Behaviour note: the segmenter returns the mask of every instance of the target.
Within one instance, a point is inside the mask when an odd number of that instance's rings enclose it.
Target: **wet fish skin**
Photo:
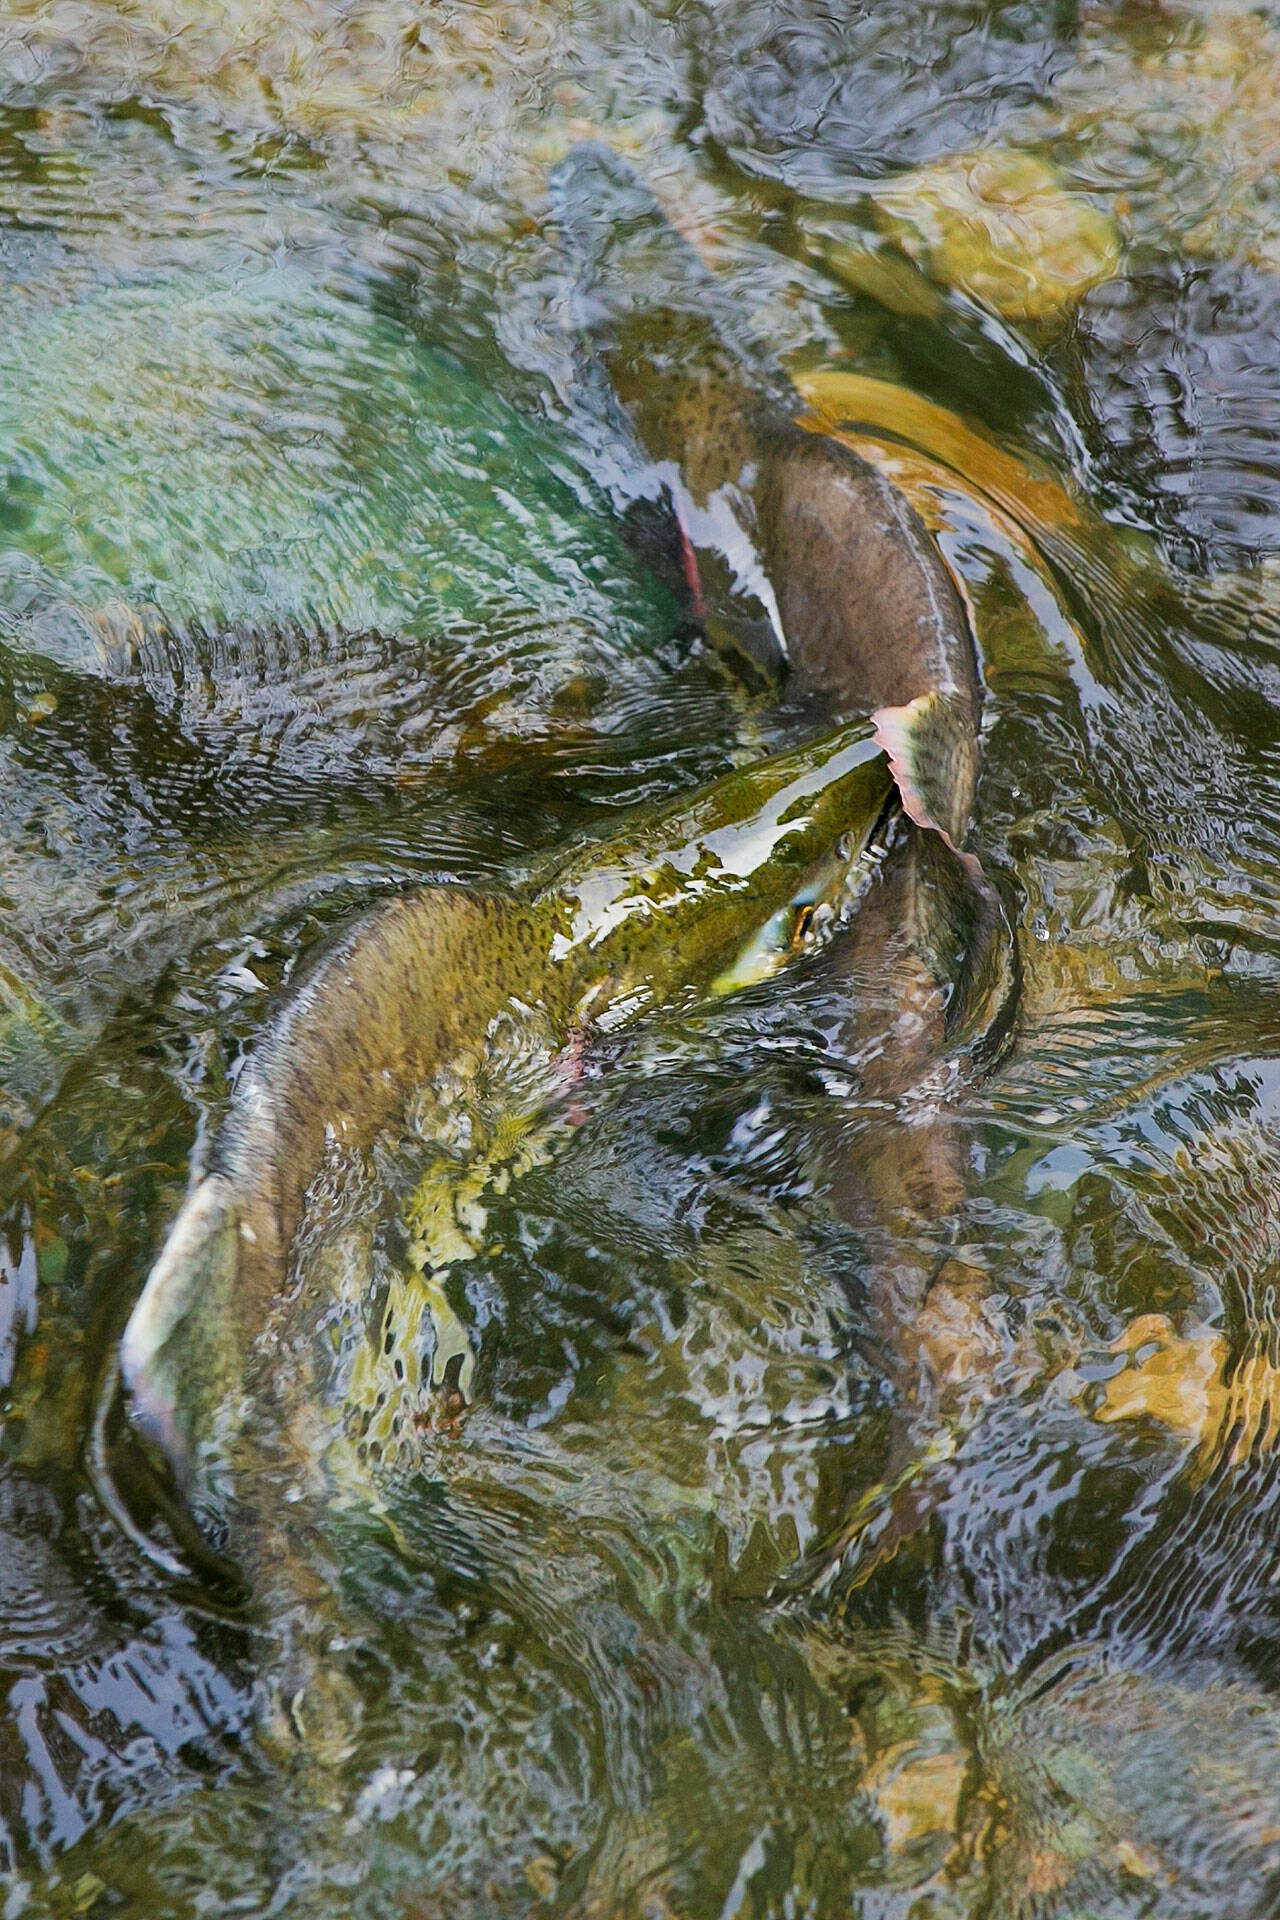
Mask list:
[[[590,349],[583,374],[590,407],[614,411],[652,464],[640,485],[669,494],[696,556],[699,611],[712,639],[737,646],[756,666],[787,673],[787,690],[821,715],[824,724],[859,713],[871,716],[908,818],[961,849],[968,834],[979,772],[982,687],[973,635],[961,594],[925,524],[901,490],[816,420],[809,399],[743,335],[730,297],[627,164],[600,143],[582,143],[556,169],[550,199],[579,291],[579,324]],[[951,985],[944,1044],[989,1022],[977,1051],[992,1059],[1008,1035],[1018,997],[1017,956],[998,896],[972,855],[946,866],[925,850],[907,862],[902,902],[935,983]],[[963,921],[971,944],[951,940]]]
[[[667,490],[697,562],[696,608],[716,643],[735,646],[758,667],[786,673],[792,691],[815,697],[827,718],[888,711],[900,733],[907,723],[925,740],[939,731],[946,743],[942,764],[926,744],[903,791],[906,810],[922,824],[939,826],[959,846],[967,832],[977,774],[981,684],[970,622],[956,584],[913,505],[860,455],[833,438],[798,424],[806,404],[783,372],[742,335],[726,292],[668,221],[651,193],[607,147],[584,142],[554,173],[551,201],[579,289],[579,321],[610,390],[603,399],[587,365],[588,405],[619,413],[652,466],[634,482],[645,495]]]
[[[581,296],[578,320],[591,352],[584,373],[590,406],[612,405],[652,463],[644,485],[668,490],[694,549],[707,629],[717,639],[744,618],[744,595],[752,586],[771,614],[785,649],[789,689],[829,723],[856,713],[871,715],[908,817],[960,849],[968,833],[978,775],[982,689],[974,641],[962,597],[928,530],[904,493],[815,419],[808,399],[743,334],[728,291],[668,221],[653,195],[622,160],[600,143],[583,143],[557,168],[550,200]],[[991,1058],[1008,1035],[1019,988],[1016,955],[998,896],[971,855],[958,859],[926,846],[901,860],[894,892],[917,959],[939,992],[950,987],[940,1049],[957,1040]],[[871,922],[848,933],[862,966]],[[762,651],[755,637],[743,649],[759,662]],[[755,577],[743,549],[758,556]]]
[[[267,1030],[242,1074],[208,1174],[189,1195],[147,1280],[121,1341],[122,1372],[136,1424],[165,1450],[187,1494],[213,1514],[235,1506],[225,1475],[247,1425],[286,1428],[281,1385],[255,1348],[289,1280],[290,1255],[309,1189],[333,1142],[359,1152],[401,1119],[411,1096],[452,1063],[470,1064],[492,1028],[511,1012],[551,1057],[579,1032],[626,1023],[683,989],[709,989],[753,933],[804,889],[844,835],[854,862],[882,815],[891,790],[887,767],[866,725],[853,725],[727,778],[634,824],[608,842],[586,846],[526,894],[480,893],[450,886],[428,888],[391,901],[360,921],[326,954]]]
[[[770,431],[755,487],[761,550],[776,594],[796,691],[818,696],[827,714],[871,713],[888,748],[905,809],[921,826],[938,826],[957,847],[967,835],[976,790],[981,692],[973,643],[959,593],[924,525],[903,494],[867,463],[833,440],[793,426]]]
[[[867,1319],[880,1366],[898,1384],[917,1439],[935,1420],[930,1363],[920,1356],[929,1336],[926,1304],[950,1258],[948,1229],[966,1194],[964,1143],[953,1121],[957,1090],[969,1075],[987,1069],[1007,1041],[1019,998],[1016,953],[992,895],[973,884],[961,861],[935,836],[902,827],[860,901],[858,913],[818,961],[818,974],[840,992],[848,1008],[841,1035],[868,1104],[853,1153],[836,1124],[818,1144],[827,1162],[826,1186],[833,1206],[869,1243],[880,1283],[867,1300]],[[905,1458],[911,1450],[901,1434],[894,1441]]]
[[[197,1520],[235,1562],[275,1646],[264,1677],[260,1735],[275,1758],[327,1770],[351,1753],[363,1715],[359,1690],[333,1648],[334,1590],[343,1576],[331,1529],[326,1447],[334,1432],[314,1403],[317,1384],[285,1337],[288,1319],[315,1306],[290,1295],[311,1277],[291,1273],[291,1250],[311,1183],[334,1135],[358,1147],[401,1119],[408,1100],[438,1070],[473,1069],[487,1032],[515,1018],[548,1058],[583,1031],[632,1019],[687,985],[715,991],[728,961],[792,899],[803,900],[806,925],[816,884],[830,897],[833,871],[847,873],[882,816],[892,788],[886,764],[865,726],[855,726],[726,779],[576,854],[525,894],[476,893],[446,885],[422,890],[377,908],[332,947],[281,1010],[243,1072],[209,1172],[186,1199],[122,1338],[121,1367],[135,1424],[164,1450]]]
[[[501,897],[474,894],[460,888],[431,888],[394,901],[361,920],[337,943],[269,1026],[240,1076],[230,1115],[216,1144],[210,1172],[188,1195],[122,1336],[121,1365],[136,1424],[163,1449],[182,1486],[208,1515],[230,1504],[221,1476],[235,1437],[251,1418],[271,1424],[271,1410],[252,1406],[263,1381],[250,1378],[249,1355],[288,1276],[288,1259],[307,1191],[331,1140],[358,1151],[395,1119],[409,1092],[464,1043],[470,1021],[484,1028],[516,987],[517,917]],[[467,959],[486,951],[485,969],[462,973]]]

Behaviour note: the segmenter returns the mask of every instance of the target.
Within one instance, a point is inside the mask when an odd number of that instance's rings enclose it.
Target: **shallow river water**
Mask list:
[[[1280,1915],[1280,116],[1280,13],[1229,4],[561,0],[518,5],[319,0],[7,0],[0,33],[0,1915],[596,1916],[600,1920],[1199,1919]],[[1004,898],[1023,969],[1012,1042],[954,1118],[955,1209],[901,1205],[922,1120],[867,1064],[895,1046],[894,1010],[866,941],[853,975],[820,961],[638,1032],[583,1087],[577,1123],[489,1199],[485,1248],[447,1278],[477,1364],[473,1406],[424,1435],[379,1515],[335,1521],[333,1627],[359,1676],[365,1715],[353,1750],[317,1778],[264,1741],[255,1711],[260,1625],[241,1595],[179,1554],[163,1510],[130,1493],[112,1366],[122,1326],[222,1113],[239,1060],[294,971],[363,906],[428,878],[519,884],[553,853],[793,738],[784,709],[728,671],[618,509],[608,461],[574,402],[573,290],[546,208],[548,171],[583,137],[615,146],[718,275],[759,346],[846,414],[857,445],[911,493],[968,595],[988,693],[973,845]],[[895,1307],[895,1276],[951,1261],[944,1325]],[[926,1362],[943,1373],[936,1420],[903,1420],[904,1381]]]

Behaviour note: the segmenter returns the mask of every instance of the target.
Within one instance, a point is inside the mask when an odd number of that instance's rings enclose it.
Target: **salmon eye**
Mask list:
[[[792,945],[797,946],[803,942],[813,925],[815,909],[812,903],[805,903],[798,908],[792,934]]]

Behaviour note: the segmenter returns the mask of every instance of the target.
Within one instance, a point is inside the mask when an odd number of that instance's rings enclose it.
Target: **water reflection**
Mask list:
[[[831,9],[573,4],[502,8],[139,7],[10,5],[0,140],[0,1087],[0,1844],[9,1913],[352,1913],[1201,1915],[1276,1911],[1277,1116],[1276,455],[1265,410],[1275,358],[1274,25],[1230,6]],[[459,1430],[433,1432],[379,1517],[347,1518],[330,1545],[366,1710],[356,1749],[322,1790],[281,1772],[251,1716],[258,1647],[249,1615],[206,1573],[166,1574],[100,1509],[87,1456],[103,1368],[237,1062],[281,983],[354,909],[427,876],[520,881],[545,852],[760,751],[786,723],[706,655],[649,552],[616,517],[572,398],[567,289],[541,210],[548,168],[591,134],[627,152],[716,271],[745,329],[804,373],[856,373],[836,422],[917,502],[969,597],[990,690],[977,847],[1016,913],[1025,984],[1014,1048],[998,1074],[923,1132],[904,1095],[889,935],[867,919],[862,948],[649,1032],[588,1085],[563,1148],[492,1199],[492,1250],[459,1268],[453,1297],[481,1351],[480,1404]],[[1032,277],[1086,206],[1096,244],[1089,271],[1011,300],[1007,272]],[[904,178],[963,228],[920,239],[885,215]],[[1016,253],[992,183],[1035,179],[1037,228]]]
[[[1083,318],[1079,352],[1086,418],[1104,470],[1113,461],[1114,484],[1130,491],[1129,511],[1152,520],[1185,565],[1243,566],[1276,546],[1280,467],[1269,386],[1274,380],[1274,344],[1279,323],[1273,274],[1230,263],[1207,264],[1176,258],[1092,295]]]
[[[1059,5],[1020,4],[993,10],[967,0],[937,6],[911,5],[891,18],[870,5],[837,12],[807,0],[761,1],[731,10],[690,8],[691,37],[711,29],[699,77],[708,128],[738,164],[820,199],[843,199],[888,171],[962,148],[988,136],[1014,109],[1039,99],[1071,61],[1071,15]]]

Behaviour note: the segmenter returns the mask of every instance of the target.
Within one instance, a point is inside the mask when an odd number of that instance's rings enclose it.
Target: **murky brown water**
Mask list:
[[[925,1916],[1272,1916],[1280,1912],[1280,1202],[1280,574],[1279,16],[1218,6],[620,4],[502,7],[11,0],[0,22],[0,1684],[0,1914],[27,1915]],[[478,1351],[476,1407],[395,1490],[393,1525],[341,1521],[334,1609],[367,1698],[359,1748],[318,1793],[272,1762],[252,1721],[256,1629],[220,1587],[148,1553],[103,1503],[97,1419],[118,1333],[226,1100],[229,1076],[283,981],[359,906],[430,875],[513,882],[553,849],[756,754],[785,724],[707,650],[613,507],[602,453],[572,405],[565,263],[543,214],[548,168],[581,136],[613,142],[717,270],[753,334],[837,410],[928,516],[971,601],[990,695],[974,843],[1016,923],[1025,981],[1013,1048],[963,1105],[959,1217],[905,1222],[886,1252],[841,1195],[893,1180],[914,1121],[872,1067],[894,1035],[845,1020],[849,973],[814,964],[638,1040],[590,1090],[585,1121],[492,1203],[493,1251],[449,1279]],[[884,1275],[953,1253],[969,1277],[941,1326],[895,1318]],[[902,1460],[901,1381],[921,1349],[946,1360],[942,1416]],[[876,1009],[876,947],[865,939],[852,987]]]

